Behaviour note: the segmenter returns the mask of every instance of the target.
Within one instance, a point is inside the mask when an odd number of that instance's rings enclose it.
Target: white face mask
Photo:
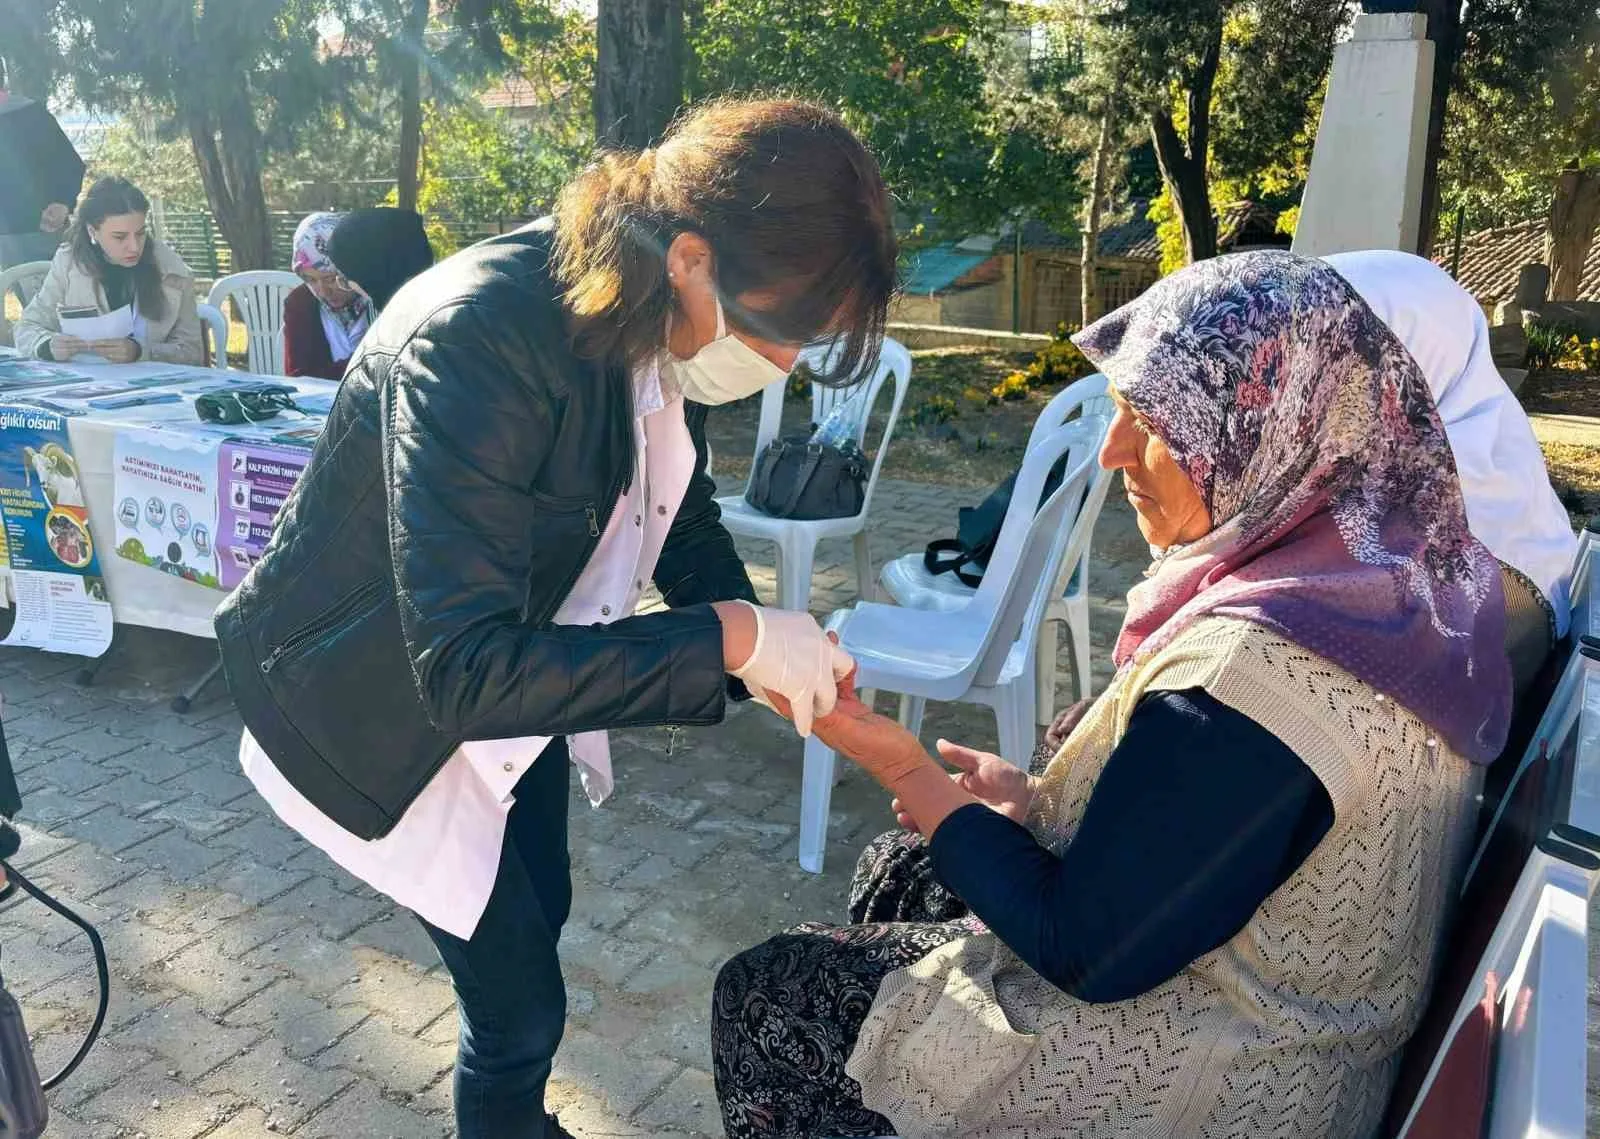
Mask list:
[[[669,351],[665,353],[661,369],[663,376],[675,382],[687,401],[716,406],[742,399],[786,378],[789,373],[727,331],[723,309],[717,297],[717,336],[688,359],[679,359]]]

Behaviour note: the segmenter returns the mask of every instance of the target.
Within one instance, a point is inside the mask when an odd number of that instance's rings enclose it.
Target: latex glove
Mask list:
[[[810,614],[751,606],[757,626],[754,650],[743,666],[731,672],[753,690],[782,696],[791,706],[795,727],[802,737],[809,736],[814,719],[832,713],[837,700],[837,682],[852,673],[855,662],[836,644],[830,640]]]

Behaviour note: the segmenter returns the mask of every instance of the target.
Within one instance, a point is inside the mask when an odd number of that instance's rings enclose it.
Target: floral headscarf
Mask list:
[[[343,214],[334,212],[318,212],[307,215],[298,225],[293,237],[292,270],[297,273],[307,270],[328,273],[341,272],[327,254],[328,243]],[[321,308],[347,332],[359,324],[363,331],[370,316],[370,306],[364,297],[356,294],[349,304],[336,309],[317,298]]]
[[[1073,338],[1183,468],[1209,508],[1214,529],[1196,542],[1167,551],[1133,591],[1113,657],[1119,667],[1164,645],[1200,616],[1248,619],[1332,661],[1413,712],[1469,760],[1489,762],[1505,744],[1512,686],[1503,644],[1505,615],[1498,563],[1468,531],[1457,471],[1424,377],[1400,343],[1337,272],[1325,264],[1278,250],[1210,259],[1175,274]]]

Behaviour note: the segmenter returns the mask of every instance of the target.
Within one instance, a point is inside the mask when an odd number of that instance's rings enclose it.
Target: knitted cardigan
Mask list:
[[[1131,1000],[1095,1005],[1072,999],[1031,970],[989,932],[957,940],[885,979],[847,1066],[869,1107],[889,1117],[901,1136],[1023,1137],[1180,1136],[1304,1139],[1369,1136],[1382,1116],[1402,1046],[1419,1020],[1432,978],[1440,936],[1470,842],[1481,771],[1450,751],[1417,717],[1331,663],[1255,625],[1222,617],[1198,621],[1164,649],[1124,669],[1075,729],[1042,777],[1027,824],[1042,844],[1057,852],[1070,842],[1100,773],[1144,692],[1199,687],[1263,725],[1296,753],[1324,783],[1334,807],[1333,827],[1298,870],[1265,901],[1238,935],[1159,986]]]

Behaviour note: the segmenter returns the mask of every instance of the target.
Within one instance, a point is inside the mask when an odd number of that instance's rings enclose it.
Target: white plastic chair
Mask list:
[[[206,303],[197,304],[197,312],[209,336],[210,344],[210,364],[211,368],[227,370],[227,348],[229,336],[229,326],[227,318],[219,307]]]
[[[901,607],[865,602],[834,614],[828,624],[858,663],[858,686],[864,690],[886,690],[902,694],[902,719],[913,732],[918,732],[927,699],[985,704],[996,711],[1002,756],[1018,766],[1027,764],[1035,742],[1034,673],[1039,624],[1058,577],[1074,518],[1094,470],[1102,421],[1095,417],[1056,426],[1029,445],[988,571],[969,603],[955,612],[923,611],[912,617]],[[814,735],[805,744],[800,833],[800,865],[810,872],[821,872],[837,755]],[[1044,503],[1039,502],[1050,469],[1063,454],[1068,456],[1063,481]]]
[[[804,521],[771,517],[752,508],[742,495],[718,498],[723,523],[732,534],[774,541],[777,547],[778,606],[784,609],[808,610],[816,545],[824,539],[852,537],[861,597],[871,596],[874,579],[866,524],[876,485],[909,385],[911,370],[910,353],[898,342],[886,338],[873,376],[841,389],[812,384],[812,420],[820,424],[833,409],[865,387],[867,406],[857,427],[856,443],[863,447],[870,413],[885,382],[892,376],[895,384],[891,407],[872,464],[860,512],[852,517]],[[755,454],[757,459],[778,434],[787,379],[764,389]],[[803,352],[801,361],[821,369],[831,348],[824,346]]]
[[[5,315],[5,298],[15,291],[25,307],[42,285],[51,267],[51,261],[41,260],[17,264],[0,272],[0,343],[10,344],[12,339],[11,326]]]
[[[226,315],[230,298],[246,329],[248,371],[258,374],[279,375],[283,373],[283,344],[282,333],[284,304],[287,293],[302,283],[292,271],[256,270],[232,274],[217,281],[208,294],[207,303]]]
[[[1087,585],[1093,533],[1110,486],[1111,472],[1098,468],[1090,480],[1084,503],[1078,512],[1068,543],[1057,590],[1052,593],[1041,622],[1036,653],[1036,717],[1041,726],[1053,721],[1060,626],[1066,625],[1073,651],[1075,694],[1079,700],[1091,693],[1088,590]],[[976,591],[952,574],[930,574],[920,553],[911,553],[885,564],[880,579],[883,589],[901,606],[917,609],[951,611],[965,607]],[[1099,439],[1102,443],[1115,408],[1107,394],[1106,378],[1098,374],[1074,382],[1054,397],[1037,419],[1029,442],[1075,416],[1101,418]]]
[[[49,272],[52,263],[48,259],[17,264],[0,272],[0,299],[14,289],[19,292],[22,303],[26,305],[42,285]]]

